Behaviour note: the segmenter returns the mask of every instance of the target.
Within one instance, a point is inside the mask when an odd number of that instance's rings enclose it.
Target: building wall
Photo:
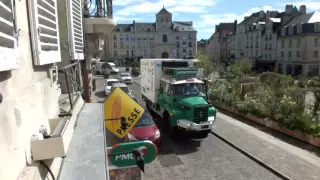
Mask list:
[[[33,61],[31,53],[29,30],[28,24],[27,5],[26,1],[15,1],[17,10],[16,11],[17,25],[20,30],[18,39],[19,53],[19,68],[15,70],[0,72],[0,92],[3,96],[3,101],[0,105],[0,142],[1,146],[0,151],[0,158],[2,162],[0,165],[0,179],[7,180],[16,179],[26,164],[26,161],[31,161],[30,146],[30,138],[33,133],[38,133],[40,125],[46,125],[48,128],[48,120],[52,118],[56,118],[59,112],[57,87],[51,83],[49,75],[49,65],[37,67],[33,66]]]
[[[197,51],[197,32],[174,31],[171,29],[164,27],[159,29],[159,31],[139,32],[134,30],[131,32],[112,32],[110,36],[112,39],[109,43],[110,48],[109,48],[111,56],[120,59],[127,57],[132,58],[132,51],[134,51],[134,56],[138,57],[151,58],[161,58],[162,52],[166,52],[169,54],[169,58],[180,58],[192,56],[194,57]],[[167,42],[162,42],[162,38],[165,33],[167,36]],[[120,36],[122,36],[124,40],[120,40]],[[179,41],[179,47],[176,46]],[[191,43],[191,47],[189,47],[189,42]],[[183,45],[184,41],[187,44]],[[128,39],[125,38],[128,36]],[[129,52],[127,55],[127,51]]]

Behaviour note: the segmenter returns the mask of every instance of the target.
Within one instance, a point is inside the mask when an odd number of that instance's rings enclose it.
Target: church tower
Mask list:
[[[170,27],[172,23],[172,14],[169,12],[163,7],[156,15],[156,30],[157,30],[162,27],[165,26]]]

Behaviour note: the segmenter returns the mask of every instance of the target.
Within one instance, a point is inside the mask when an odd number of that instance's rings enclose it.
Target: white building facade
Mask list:
[[[187,58],[194,57],[197,52],[197,31],[195,30],[191,21],[183,22],[173,21],[172,14],[163,8],[156,15],[156,23],[136,23],[134,20],[132,24],[118,24],[110,36],[112,38],[109,42],[109,54],[105,57],[115,60],[120,64],[137,59],[144,58]]]

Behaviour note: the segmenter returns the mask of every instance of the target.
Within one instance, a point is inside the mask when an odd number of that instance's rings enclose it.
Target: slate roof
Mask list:
[[[168,11],[167,10],[167,9],[163,7],[157,14],[172,14]]]
[[[315,13],[319,13],[317,12],[313,12],[311,13],[305,14],[298,16],[294,17],[290,22],[285,25],[286,26],[296,25],[300,23],[312,23],[316,21],[312,20],[312,18],[314,15],[318,15]],[[319,15],[318,21],[320,21],[320,17]],[[311,20],[313,21],[310,21]]]
[[[151,31],[151,29],[154,29],[155,31],[156,23],[135,23],[135,22],[131,24],[118,24],[114,30],[114,31],[119,32],[120,32],[120,27],[122,27],[122,32],[130,32],[130,27],[134,27],[136,32],[137,31],[141,32],[143,31],[148,32],[146,31]],[[173,23],[172,21],[171,29],[172,29],[176,31],[196,31],[193,26],[191,21],[182,22],[180,21],[174,21]],[[177,28],[178,27],[180,28]]]

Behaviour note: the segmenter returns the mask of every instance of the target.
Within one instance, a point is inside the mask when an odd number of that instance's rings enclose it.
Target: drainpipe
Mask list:
[[[85,56],[83,61],[81,61],[82,72],[83,76],[83,90],[84,90],[83,94],[83,98],[85,102],[89,103],[90,101],[89,81],[88,72],[89,68],[86,62],[87,61],[86,57],[87,53],[86,55],[85,40],[86,40],[85,36],[85,33],[84,28],[83,29],[83,39],[84,45],[83,50],[84,56]],[[84,2],[84,7],[83,11],[88,11],[87,4],[86,0]],[[84,20],[82,20],[82,26],[83,28],[84,26]],[[83,16],[82,19],[84,18]]]

